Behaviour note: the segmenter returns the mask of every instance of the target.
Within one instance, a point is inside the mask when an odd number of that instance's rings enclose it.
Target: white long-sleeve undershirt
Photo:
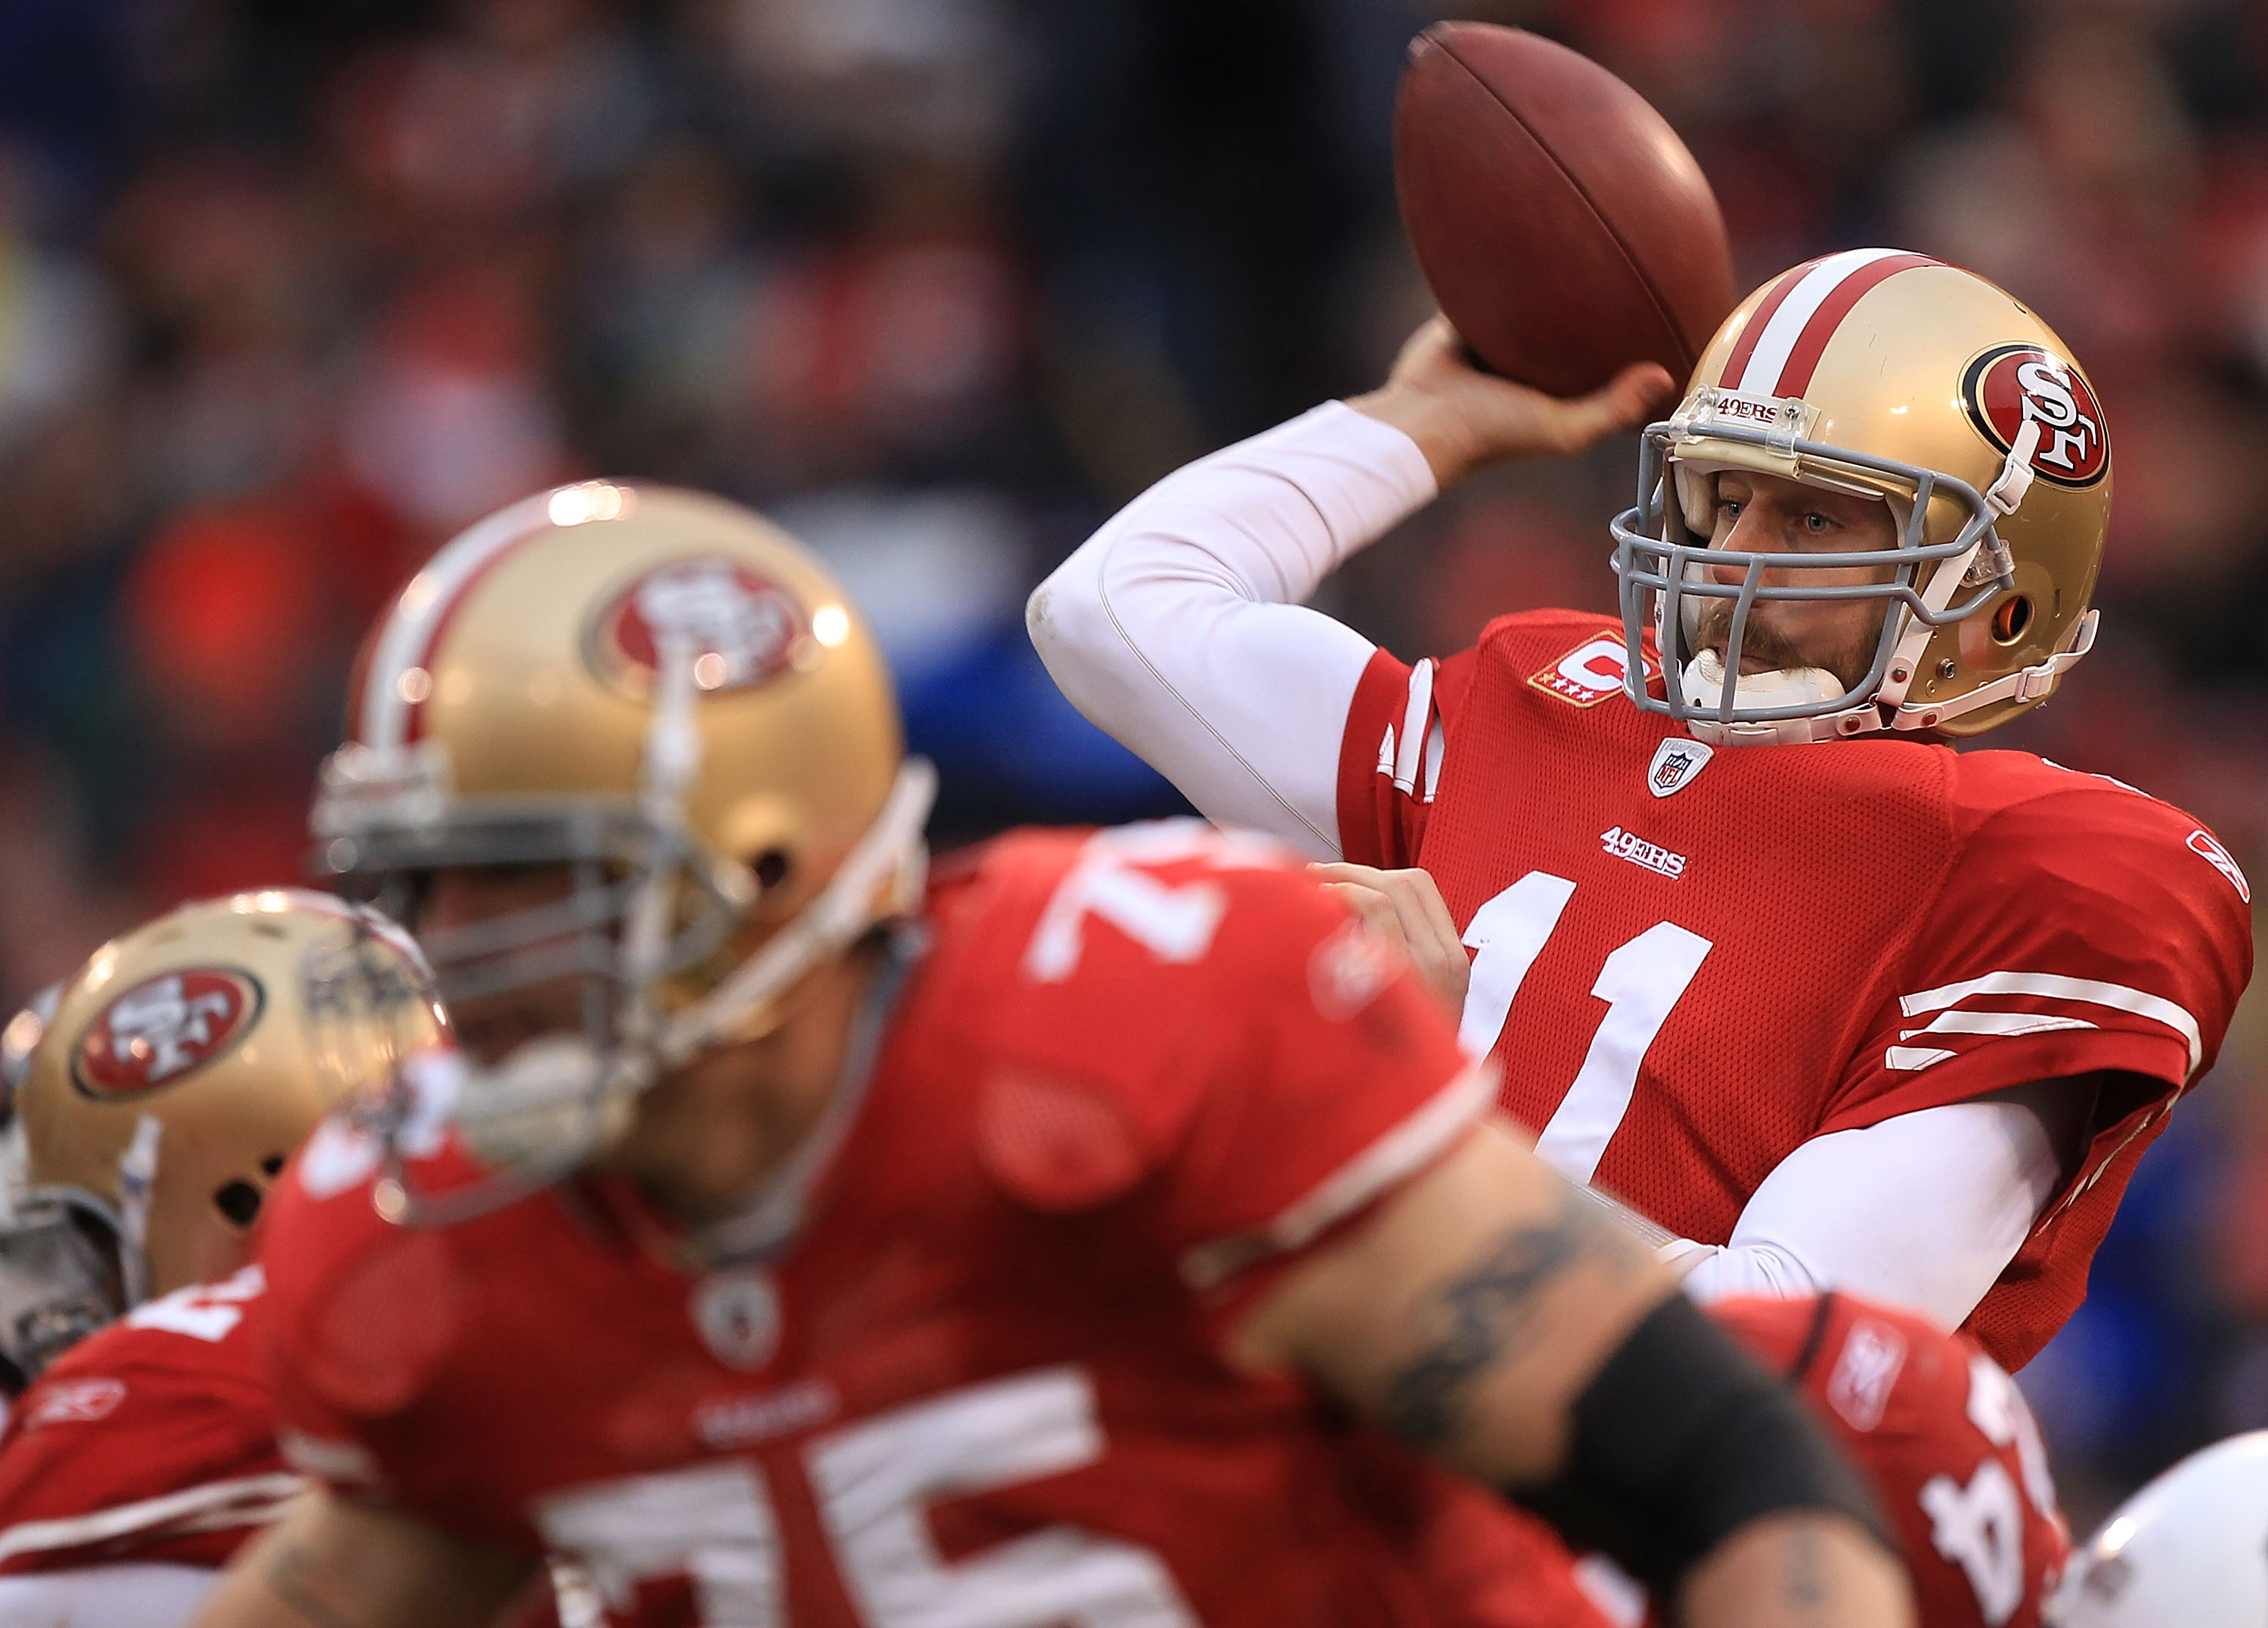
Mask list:
[[[1123,509],[1033,593],[1027,613],[1034,645],[1063,692],[1080,711],[1160,770],[1215,822],[1268,831],[1314,858],[1340,858],[1336,792],[1340,745],[1358,682],[1375,648],[1354,630],[1301,604],[1332,570],[1437,495],[1425,456],[1402,431],[1334,402],[1175,471]]]
[[[216,1570],[166,1563],[124,1563],[0,1578],[0,1628],[183,1628],[220,1575]]]
[[[1704,1301],[1741,1294],[1792,1297],[1840,1287],[1919,1312],[1950,1328],[1964,1320],[2017,1253],[2060,1183],[2060,1162],[2038,1115],[2017,1102],[1986,1101],[1942,1105],[1891,1117],[1874,1126],[1814,1137],[1790,1153],[1751,1194],[1726,1246],[1681,1243],[1663,1251],[1675,1263],[1693,1263],[1685,1280],[1688,1292]]]
[[[1437,495],[1432,475],[1417,445],[1400,431],[1336,401],[1174,472],[1126,506],[1034,592],[1027,616],[1034,644],[1063,691],[1086,717],[1144,757],[1216,822],[1264,829],[1315,857],[1339,858],[1336,783],[1346,716],[1373,646],[1358,633],[1301,604],[1331,571]],[[1796,1296],[1834,1286],[1915,1309],[1951,1327],[1966,1318],[2014,1256],[2060,1182],[2058,1163],[2039,1116],[2020,1103],[1985,1101],[1930,1109],[1807,1141],[1770,1174],[1749,1199],[1727,1245],[1674,1244],[1664,1253],[1690,1266],[1688,1290],[1705,1300],[1738,1293]]]

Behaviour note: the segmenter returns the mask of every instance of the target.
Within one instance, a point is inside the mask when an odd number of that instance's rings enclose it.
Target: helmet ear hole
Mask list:
[[[769,894],[785,880],[792,869],[792,861],[785,851],[775,848],[764,851],[755,857],[749,867],[762,890]]]
[[[2018,643],[2029,630],[2033,621],[2033,603],[2029,595],[2019,593],[2006,599],[1992,613],[1992,633],[1996,644],[2009,645]]]
[[[233,1227],[241,1229],[249,1227],[259,1214],[262,1203],[262,1196],[259,1189],[245,1180],[234,1179],[225,1183],[213,1193],[212,1201],[217,1211]]]
[[[264,1175],[272,1179],[280,1174],[286,1161],[285,1155],[273,1153],[261,1160],[260,1167]]]

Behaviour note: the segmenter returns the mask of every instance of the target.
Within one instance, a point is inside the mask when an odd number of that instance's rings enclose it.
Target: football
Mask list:
[[[1418,261],[1438,304],[1478,357],[1495,372],[1563,397],[1602,387],[1624,365],[1647,358],[1661,363],[1682,386],[1734,298],[1730,253],[1719,207],[1698,163],[1663,118],[1630,86],[1579,53],[1521,29],[1456,21],[1431,27],[1414,41],[1397,96],[1394,166],[1402,216]]]

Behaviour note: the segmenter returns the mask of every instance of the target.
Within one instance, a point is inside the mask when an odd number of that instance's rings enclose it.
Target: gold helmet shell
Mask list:
[[[360,842],[403,838],[424,826],[436,863],[456,858],[442,829],[470,816],[500,826],[567,814],[636,816],[641,796],[661,641],[674,633],[691,645],[701,765],[683,799],[683,821],[710,856],[745,868],[764,886],[766,916],[788,915],[814,892],[881,809],[903,755],[895,692],[880,653],[857,608],[807,551],[758,514],[711,495],[665,487],[590,482],[536,495],[479,522],[442,549],[383,613],[365,647],[350,704],[348,741],[329,764],[313,818],[325,869],[343,875],[372,859]]]
[[[881,653],[857,608],[819,562],[753,511],[705,493],[595,480],[539,493],[480,521],[440,549],[383,614],[366,645],[350,704],[348,741],[326,762],[311,821],[320,866],[342,880],[392,881],[394,910],[412,919],[416,877],[451,866],[563,864],[572,869],[576,895],[560,910],[423,936],[446,1001],[578,971],[609,1006],[585,1038],[521,1058],[508,1089],[483,1092],[477,1075],[462,1093],[459,1124],[494,1163],[555,1173],[600,1149],[625,1124],[626,1104],[659,1071],[704,1046],[762,1031],[795,979],[917,897],[930,780],[905,758],[894,689]],[[483,1102],[518,1105],[495,1124],[478,1121]]]
[[[1888,501],[1903,533],[1899,546],[1872,558],[1897,572],[1878,593],[1889,604],[1873,669],[1859,687],[1807,706],[1746,715],[1727,681],[1720,695],[1686,696],[1674,671],[1670,704],[1642,700],[1710,739],[1820,739],[1889,729],[1974,735],[2037,704],[2093,641],[2091,600],[2107,529],[2112,470],[2107,424],[2090,382],[2056,334],[2021,302],[1976,275],[1918,254],[1871,248],[1821,257],[1770,280],[1740,304],[1706,347],[1675,414],[1646,431],[1639,505],[1616,523],[1627,632],[1646,619],[1643,600],[1654,594],[1665,667],[1680,667],[1695,594],[1733,597],[1740,589],[1697,587],[1694,553],[1709,537],[1715,472],[1735,467]],[[1775,556],[1757,566],[1790,578],[1841,557]],[[1684,600],[1685,626],[1671,625],[1668,600]],[[1748,559],[1716,550],[1719,567]],[[1766,586],[1753,599],[1786,595]]]
[[[334,897],[298,889],[267,889],[186,904],[99,948],[62,987],[25,1067],[14,1103],[22,1146],[0,1277],[21,1263],[8,1245],[46,1249],[30,1236],[38,1217],[62,1198],[108,1251],[112,1315],[142,1299],[221,1277],[242,1264],[248,1231],[280,1167],[326,1114],[355,1094],[385,1087],[400,1057],[439,1042],[443,1028],[416,947],[391,925]],[[390,1007],[346,1014],[310,1010],[307,975],[343,956],[384,972],[364,983],[393,991]],[[12,1304],[0,1348],[25,1366],[18,1353]],[[7,1299],[22,1302],[23,1283],[11,1280]]]

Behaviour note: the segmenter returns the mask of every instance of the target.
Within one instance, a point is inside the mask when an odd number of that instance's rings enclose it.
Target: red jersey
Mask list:
[[[1813,1300],[1728,1299],[1710,1311],[1771,1367],[1804,1390],[1844,1449],[1867,1472],[1902,1538],[1920,1621],[1933,1628],[2040,1628],[2042,1606],[2053,1591],[2071,1550],[2039,1430],[2015,1383],[1969,1338],[1940,1331],[1922,1317],[1832,1293]]]
[[[1360,681],[1343,743],[1338,799],[1346,859],[1431,872],[1474,955],[1463,1039],[1501,1060],[1504,1108],[1539,1135],[1539,1153],[1685,1238],[1722,1244],[1761,1181],[1804,1140],[2033,1081],[2113,1071],[2081,1168],[1965,1325],[2007,1366],[2029,1359],[2083,1298],[2088,1267],[2132,1169],[2176,1098],[2211,1064],[2250,969],[2249,892],[2225,850],[2192,817],[2120,784],[2012,751],[1970,751],[1881,737],[1820,745],[1710,748],[1634,706],[1621,691],[1626,660],[1620,625],[1594,615],[1545,611],[1499,618],[1470,651],[1410,668],[1380,651]]]
[[[296,1462],[357,1495],[386,1498],[444,1530],[531,1553],[548,1546],[580,1560],[615,1609],[652,1624],[893,1624],[922,1622],[1296,1624],[1432,1622],[1418,1561],[1366,1504],[1344,1427],[1297,1382],[1231,1366],[1218,1341],[1260,1285],[1461,1140],[1491,1094],[1419,989],[1335,903],[1253,843],[1180,823],[1094,835],[1033,834],[1003,839],[932,894],[927,950],[896,990],[863,1082],[847,1080],[806,1184],[773,1196],[800,1224],[772,1254],[699,1272],[670,1263],[659,1219],[622,1187],[586,1177],[447,1229],[391,1227],[372,1212],[373,1147],[342,1121],[319,1131],[279,1187],[269,1241],[279,1401]],[[440,1185],[462,1159],[445,1137],[411,1174]]]
[[[261,1270],[255,1264],[216,1285],[194,1286],[146,1303],[68,1350],[23,1394],[0,1440],[0,1575],[58,1570],[129,1561],[219,1567],[304,1484],[277,1455],[261,1332],[265,1306]]]
[[[1920,1621],[1929,1628],[2037,1628],[2070,1553],[2069,1532],[2059,1511],[2040,1432],[2015,1383],[1967,1337],[1945,1333],[1920,1316],[1839,1293],[1791,1300],[1738,1298],[1718,1302],[1709,1311],[1771,1369],[1801,1390],[1837,1442],[1869,1478],[1902,1544]],[[1571,1581],[1579,1577],[1594,1605],[1617,1628],[1666,1622],[1644,1589],[1600,1558],[1574,1560],[1550,1531],[1495,1534],[1499,1551],[1524,1542],[1531,1552],[1501,1562],[1507,1575],[1528,1577],[1554,1565]],[[1517,1628],[1526,1618],[1497,1617],[1497,1628]]]
[[[1619,1628],[1602,1602],[1588,1591],[1585,1576],[1557,1534],[1540,1519],[1473,1483],[1417,1460],[1399,1477],[1412,1499],[1402,1513],[1406,1543],[1426,1583],[1428,1606],[1440,1628]]]

